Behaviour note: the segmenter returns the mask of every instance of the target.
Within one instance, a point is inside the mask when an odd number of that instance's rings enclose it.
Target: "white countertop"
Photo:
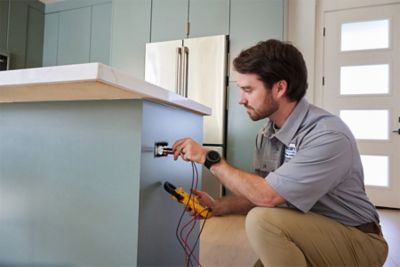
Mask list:
[[[109,66],[98,63],[88,63],[86,64],[80,64],[60,66],[4,71],[0,71],[0,103],[32,102],[53,101],[99,100],[134,99],[145,99],[186,109],[204,115],[211,115],[211,109],[199,103],[147,82],[135,78],[119,71]]]

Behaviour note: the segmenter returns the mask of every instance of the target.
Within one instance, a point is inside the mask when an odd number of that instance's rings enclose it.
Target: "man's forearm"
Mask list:
[[[221,162],[212,166],[211,171],[218,179],[221,183],[238,196],[242,196],[249,200],[252,203],[257,206],[273,207],[280,204],[284,203],[286,201],[280,195],[275,192],[265,179],[257,175],[240,170],[228,164],[225,160],[221,160]]]
[[[242,196],[238,196],[234,195],[235,196],[228,196],[217,199],[215,205],[213,209],[213,214],[217,216],[232,214],[247,214],[247,212],[251,210],[255,205],[249,201],[249,200]]]

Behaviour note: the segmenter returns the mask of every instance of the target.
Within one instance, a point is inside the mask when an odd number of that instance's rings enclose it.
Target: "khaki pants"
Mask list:
[[[343,225],[327,217],[310,212],[304,213],[291,209],[283,208],[264,208],[258,207],[251,210],[246,217],[246,231],[251,245],[260,259],[255,266],[266,266],[270,267],[287,266],[363,266],[367,267],[378,266],[382,266],[386,259],[388,251],[388,247],[386,242],[382,236],[375,234],[367,234],[353,227]]]

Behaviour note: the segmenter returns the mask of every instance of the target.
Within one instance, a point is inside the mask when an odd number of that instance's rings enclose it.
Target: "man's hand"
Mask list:
[[[210,195],[203,191],[200,191],[196,189],[192,189],[192,194],[197,197],[198,201],[199,199],[200,204],[213,210],[213,209],[215,205],[215,199],[210,196]]]
[[[180,155],[185,161],[190,161],[195,162],[200,164],[204,164],[206,156],[208,150],[204,148],[199,144],[194,141],[193,139],[189,138],[182,138],[184,139],[177,140],[172,147],[172,148],[174,155],[174,160],[177,160]]]

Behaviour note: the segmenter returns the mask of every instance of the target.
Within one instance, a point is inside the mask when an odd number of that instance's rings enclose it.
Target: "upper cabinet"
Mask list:
[[[151,4],[151,0],[137,0],[133,1],[123,0],[112,0],[112,15],[111,58],[110,65],[137,78],[144,80],[145,60],[145,44],[150,41]]]
[[[36,0],[21,0],[17,1],[3,0],[0,3],[0,51],[5,52],[10,55],[10,69],[17,69],[29,67],[40,67],[42,63],[43,31],[44,27],[44,5],[40,2]]]
[[[200,37],[212,35],[222,35],[220,34],[229,35],[229,8],[230,0],[190,0],[189,17],[190,26],[189,27],[189,37]]]
[[[28,68],[41,67],[42,65],[43,48],[44,28],[44,7],[40,9],[33,6],[28,5],[28,14],[27,29],[26,38],[25,63],[25,67]]]
[[[7,44],[7,36],[8,22],[9,2],[10,1],[0,1],[0,51],[2,51],[6,50]]]
[[[46,66],[88,62],[99,62],[108,64],[140,79],[144,79],[145,57],[145,44],[149,42],[156,42],[224,34],[229,35],[230,45],[230,55],[229,62],[243,49],[259,41],[271,38],[284,39],[285,0],[118,0],[76,0],[56,2],[46,5],[43,65]],[[230,74],[230,81],[234,81],[234,77]]]
[[[230,34],[230,39],[231,43],[230,48],[230,54],[231,62],[240,52],[240,51],[256,44],[257,42],[269,39],[273,39],[284,40],[284,28],[285,11],[286,0],[231,0],[231,11]],[[230,77],[230,81],[235,81],[231,65]]]
[[[188,4],[189,0],[152,0],[151,19],[151,42],[165,41],[167,40],[182,39],[187,37]]]
[[[199,37],[212,35],[229,34],[229,0],[153,0],[151,22],[151,42],[164,41],[178,39],[183,39],[189,37]]]
[[[92,62],[100,62],[106,64],[110,63],[111,16],[112,10],[112,5],[111,0],[105,1],[104,0],[90,1],[74,1],[57,2],[46,6],[44,41],[43,65],[46,66],[72,64]]]
[[[111,29],[112,21],[111,23],[112,9],[112,2],[102,4],[94,5],[92,8],[92,13],[91,36],[89,62],[101,62],[106,64],[110,62],[110,49]]]
[[[59,13],[59,31],[58,36],[59,38],[58,43],[57,64],[62,65],[80,63],[88,63],[90,55],[91,20],[91,7],[85,7],[64,11]]]

